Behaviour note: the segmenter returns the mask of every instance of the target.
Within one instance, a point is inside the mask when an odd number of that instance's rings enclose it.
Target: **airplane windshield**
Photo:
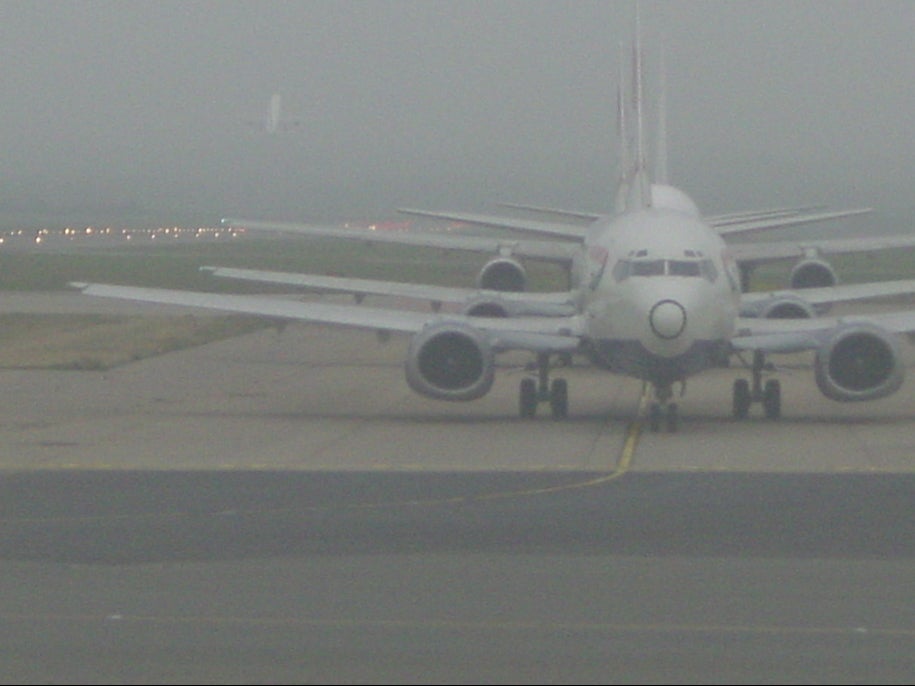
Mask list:
[[[638,260],[631,263],[631,275],[636,276],[656,276],[665,274],[665,260]]]
[[[614,267],[612,272],[616,281],[622,281],[630,277],[674,276],[681,277],[701,277],[711,282],[717,280],[718,272],[712,260],[705,258],[700,259],[667,260],[657,259],[623,259],[618,261]]]

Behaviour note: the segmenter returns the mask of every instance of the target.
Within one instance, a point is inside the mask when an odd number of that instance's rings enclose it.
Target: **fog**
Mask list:
[[[621,42],[629,45],[635,21],[634,2],[418,1],[240,2],[205,0],[196,2],[9,2],[0,4],[0,97],[0,214],[27,217],[70,214],[150,218],[162,222],[233,215],[309,220],[390,216],[398,206],[473,210],[509,200],[599,211],[609,210],[616,171],[616,86]],[[874,207],[890,216],[907,216],[912,209],[915,86],[915,4],[906,0],[875,2],[642,2],[640,11],[650,94],[655,93],[661,44],[666,54],[670,179],[690,193],[705,212],[809,203]],[[284,112],[301,125],[269,135],[262,128],[272,94],[281,93]]]

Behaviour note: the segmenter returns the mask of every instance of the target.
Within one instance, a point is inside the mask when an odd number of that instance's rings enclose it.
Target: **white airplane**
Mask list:
[[[511,350],[531,351],[537,359],[536,373],[520,382],[520,415],[533,418],[540,403],[548,403],[555,418],[568,416],[568,386],[564,378],[551,379],[554,357],[580,355],[597,370],[639,378],[654,392],[649,414],[650,428],[676,430],[679,415],[672,390],[691,376],[726,364],[731,356],[752,353],[751,379],[739,378],[733,384],[732,409],[735,418],[746,418],[754,402],[761,402],[766,416],[775,419],[781,415],[781,393],[778,379],[763,380],[767,355],[815,351],[814,380],[827,399],[862,402],[897,392],[903,380],[899,335],[915,332],[915,310],[837,318],[818,315],[832,302],[915,292],[915,281],[788,290],[761,294],[743,293],[738,258],[769,259],[768,246],[776,245],[782,258],[792,254],[819,268],[824,262],[810,250],[837,247],[832,243],[761,244],[746,248],[727,244],[727,236],[853,215],[861,211],[827,212],[812,208],[784,208],[703,218],[684,191],[651,179],[645,155],[641,50],[635,45],[632,83],[620,88],[621,163],[615,211],[610,215],[566,217],[566,222],[544,222],[436,212],[434,216],[533,233],[551,240],[462,235],[351,231],[340,228],[226,220],[226,224],[369,242],[387,242],[477,251],[493,256],[481,271],[478,289],[459,289],[333,277],[208,267],[215,275],[353,294],[360,301],[365,295],[400,295],[462,305],[462,313],[300,301],[268,296],[232,295],[74,282],[86,295],[209,308],[410,335],[405,368],[407,385],[421,395],[445,401],[471,401],[488,394],[495,380],[497,354]],[[552,261],[569,267],[570,289],[561,293],[526,293],[520,257]],[[872,250],[903,243],[905,236],[854,245]]]
[[[288,118],[284,115],[282,107],[282,96],[278,93],[274,93],[270,99],[264,121],[256,123],[264,133],[275,134],[284,131],[289,131],[299,126],[301,122],[295,119]]]

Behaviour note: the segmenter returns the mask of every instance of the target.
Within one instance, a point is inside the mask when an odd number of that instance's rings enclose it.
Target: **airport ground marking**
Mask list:
[[[110,622],[115,623],[193,625],[225,625],[322,627],[328,629],[388,628],[393,629],[418,628],[434,630],[519,631],[544,630],[631,633],[678,634],[704,634],[792,636],[827,636],[844,637],[849,636],[915,639],[915,627],[896,627],[832,625],[815,625],[807,626],[745,623],[735,624],[665,622],[627,622],[516,620],[468,621],[428,618],[407,619],[363,618],[344,618],[324,619],[294,616],[269,616],[249,617],[234,615],[214,615],[192,616],[112,613],[50,613],[0,612],[0,621]]]
[[[130,514],[104,514],[73,517],[36,517],[13,519],[0,519],[0,524],[13,522],[28,523],[63,521],[113,521],[167,519],[208,516],[217,517],[275,514],[294,512],[317,512],[335,510],[378,510],[399,507],[427,507],[540,495],[593,487],[619,479],[630,470],[641,432],[643,415],[648,399],[648,386],[643,385],[635,418],[628,425],[625,440],[619,458],[610,471],[590,479],[534,488],[509,490],[479,494],[426,499],[412,499],[373,503],[360,503],[317,505],[306,505],[298,508],[238,509],[225,509],[207,513],[174,511]],[[97,471],[107,471],[109,467],[96,464]],[[68,465],[70,469],[77,465]]]

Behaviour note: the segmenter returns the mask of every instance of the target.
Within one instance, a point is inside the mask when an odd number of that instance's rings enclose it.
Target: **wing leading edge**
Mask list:
[[[581,340],[581,323],[578,317],[538,317],[499,319],[472,317],[456,314],[439,315],[404,309],[393,309],[314,302],[306,302],[274,296],[249,296],[74,282],[69,285],[78,289],[85,295],[257,315],[288,320],[335,325],[389,333],[415,334],[429,327],[444,323],[449,323],[471,327],[486,334],[494,350],[529,350],[535,352],[573,352],[579,347]]]
[[[231,228],[351,241],[366,244],[393,244],[417,247],[472,252],[487,254],[508,254],[566,265],[570,264],[580,247],[579,243],[550,240],[525,240],[513,238],[497,238],[449,233],[440,233],[401,231],[391,232],[347,229],[341,227],[278,222],[269,222],[227,218],[222,220],[223,225]]]

